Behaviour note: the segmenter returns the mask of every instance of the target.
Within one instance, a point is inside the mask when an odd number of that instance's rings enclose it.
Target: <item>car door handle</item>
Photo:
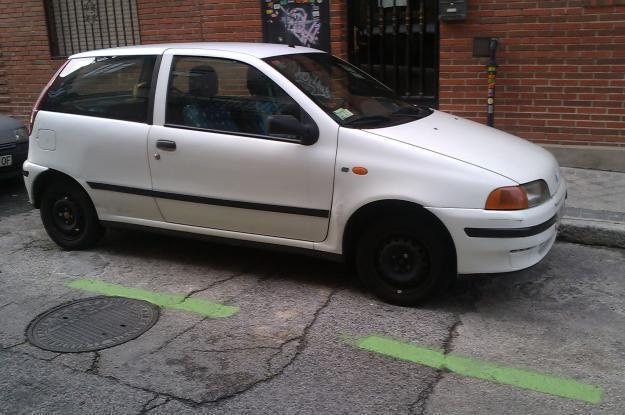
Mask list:
[[[175,141],[167,140],[157,140],[156,145],[157,148],[168,151],[172,151],[176,150],[176,143]]]

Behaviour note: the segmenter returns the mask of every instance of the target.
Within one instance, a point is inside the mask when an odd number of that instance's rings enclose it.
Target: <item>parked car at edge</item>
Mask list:
[[[559,214],[564,206],[566,187],[554,158],[544,149],[506,133],[445,113],[409,104],[361,70],[326,53],[312,49],[271,44],[199,43],[126,47],[82,53],[70,57],[42,93],[31,118],[31,146],[24,173],[30,199],[41,212],[43,223],[51,238],[64,249],[82,249],[94,245],[106,227],[129,226],[190,233],[247,242],[302,249],[351,261],[365,285],[383,300],[398,304],[417,304],[448,285],[458,274],[495,273],[524,269],[542,260],[554,243]]]
[[[27,158],[28,150],[28,135],[24,126],[18,121],[8,116],[0,114],[0,180],[21,176],[22,172],[22,165]]]

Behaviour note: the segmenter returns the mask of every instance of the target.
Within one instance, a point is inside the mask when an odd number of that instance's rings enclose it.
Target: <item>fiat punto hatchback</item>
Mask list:
[[[64,249],[84,249],[96,243],[106,227],[133,226],[294,248],[342,257],[354,266],[365,285],[383,300],[398,304],[415,304],[447,286],[458,274],[495,273],[524,269],[540,261],[552,247],[566,192],[557,162],[547,151],[527,141],[462,118],[407,103],[382,84],[350,64],[319,50],[275,44],[200,43],[140,46],[93,51],[71,56],[45,88],[33,110],[30,125],[30,150],[23,172],[31,201],[39,210],[49,236]]]

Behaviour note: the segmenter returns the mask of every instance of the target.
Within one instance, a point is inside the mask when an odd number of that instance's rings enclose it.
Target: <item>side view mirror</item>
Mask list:
[[[268,132],[271,134],[280,134],[291,135],[297,137],[302,145],[311,145],[317,142],[319,135],[318,127],[312,122],[304,124],[292,115],[272,115],[267,118],[268,126]]]

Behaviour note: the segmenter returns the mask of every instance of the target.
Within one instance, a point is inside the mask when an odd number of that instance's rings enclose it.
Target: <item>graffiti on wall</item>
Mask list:
[[[261,0],[263,19],[263,30],[265,42],[300,45],[329,51],[330,47],[329,34],[329,0]]]

